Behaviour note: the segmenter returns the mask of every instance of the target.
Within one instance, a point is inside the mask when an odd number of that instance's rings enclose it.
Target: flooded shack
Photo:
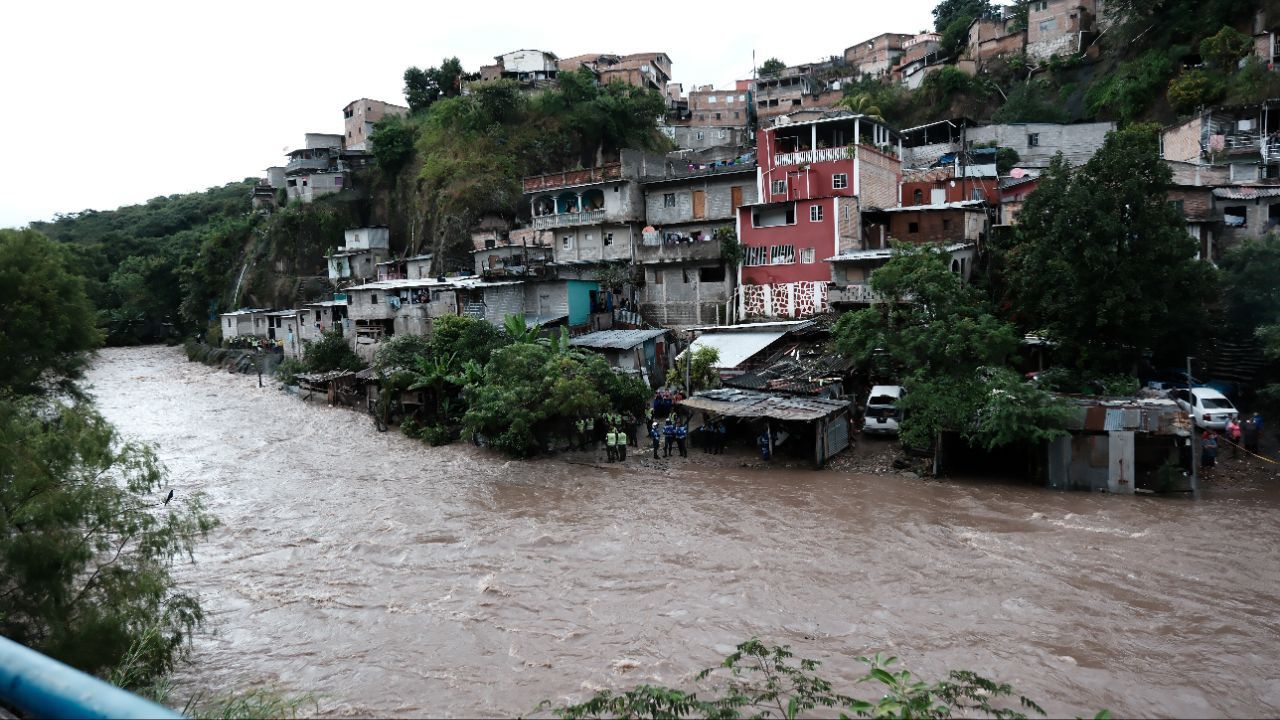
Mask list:
[[[771,457],[775,448],[793,455],[810,457],[816,468],[822,468],[830,458],[848,447],[850,443],[851,408],[849,401],[818,397],[795,397],[731,388],[702,391],[680,402],[680,406],[692,411],[701,411],[709,416],[736,421],[762,436],[767,435]]]

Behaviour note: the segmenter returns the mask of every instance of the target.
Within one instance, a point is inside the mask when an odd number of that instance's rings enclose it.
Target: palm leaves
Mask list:
[[[847,109],[855,114],[865,116],[883,122],[882,112],[875,102],[875,98],[869,93],[859,93],[844,97],[837,102],[837,106]]]

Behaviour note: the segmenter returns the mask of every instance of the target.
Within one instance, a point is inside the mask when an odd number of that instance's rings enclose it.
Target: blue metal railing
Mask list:
[[[0,636],[0,700],[34,717],[63,718],[179,718],[184,717],[173,710],[142,698]]]

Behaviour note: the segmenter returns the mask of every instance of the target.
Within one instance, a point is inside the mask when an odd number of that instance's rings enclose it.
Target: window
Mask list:
[[[951,220],[945,217],[942,221],[942,226],[944,230],[949,230],[951,225]]]
[[[714,113],[714,119],[717,120],[721,120],[721,113],[717,112],[718,113]]]
[[[703,140],[704,135],[702,131],[697,131],[695,134],[695,139],[699,140]]]
[[[919,222],[909,222],[908,225],[908,234],[917,234],[919,231]]]
[[[820,205],[814,205],[810,207],[810,222],[821,222],[823,219],[823,207]]]
[[[614,234],[615,233],[609,232],[603,234],[603,246],[610,246],[613,244]]]
[[[1048,6],[1048,0],[1039,0],[1032,3],[1032,10],[1039,12],[1047,10]]]
[[[913,205],[923,205],[923,193],[922,189],[915,189],[913,192]]]
[[[562,236],[562,249],[569,250],[573,248],[573,236]]]
[[[739,119],[740,117],[740,112],[738,111],[734,111],[733,114],[733,118],[735,119]]]
[[[721,283],[725,281],[726,277],[725,267],[722,265],[720,266],[699,268],[699,282],[706,283]]]
[[[1042,33],[1048,33],[1056,28],[1056,18],[1050,18],[1043,20],[1039,23],[1039,31]]]
[[[378,304],[378,295],[375,293],[370,293],[370,304],[374,305]]]
[[[815,261],[815,250],[812,248],[805,248],[801,250],[800,261],[803,264],[813,264]]]
[[[755,266],[766,265],[768,262],[768,247],[746,246],[744,249],[744,265],[749,266]]]
[[[663,284],[664,278],[664,271],[660,269],[656,269],[652,271],[653,273],[653,284],[658,285]]]
[[[727,131],[723,129],[722,129],[718,131],[717,137],[720,139],[725,139],[727,136]]]
[[[848,173],[839,173],[833,175],[832,184],[833,189],[846,189],[848,186]]]
[[[771,194],[775,195],[786,194],[786,179],[781,180],[773,180],[771,183]]]
[[[682,283],[686,284],[690,282],[689,277],[689,273],[687,269],[682,269]]]
[[[776,245],[771,247],[770,264],[793,264],[795,261],[795,249],[794,245]]]
[[[1224,224],[1228,227],[1243,227],[1247,224],[1248,206],[1228,206],[1224,208]]]
[[[227,321],[227,325],[228,327],[232,327],[233,322],[231,318],[228,318]]]
[[[717,103],[717,96],[713,95],[709,96],[708,97],[707,102],[710,103]]]
[[[1038,147],[1040,144],[1040,137],[1039,133],[1029,133],[1027,136],[1027,143],[1028,147]]]
[[[752,222],[754,227],[772,227],[795,224],[795,211],[793,203],[783,206],[777,206],[758,209],[753,210]]]
[[[745,102],[746,98],[746,94],[741,94],[739,95],[738,96],[738,101],[741,102]]]

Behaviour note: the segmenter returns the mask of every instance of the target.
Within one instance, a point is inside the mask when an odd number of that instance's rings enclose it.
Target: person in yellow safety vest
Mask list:
[[[615,461],[616,457],[616,449],[617,433],[611,428],[606,435],[606,440],[607,460],[611,463]]]
[[[589,442],[592,450],[596,449],[596,438],[594,434],[594,417],[588,416],[586,419],[585,423],[587,442]]]
[[[623,430],[615,429],[615,449],[617,460],[625,463],[627,451],[627,446],[629,441],[628,434]]]

